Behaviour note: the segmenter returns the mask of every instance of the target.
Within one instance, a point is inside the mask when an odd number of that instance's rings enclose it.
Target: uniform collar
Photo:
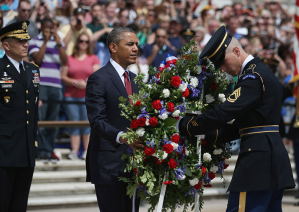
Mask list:
[[[19,65],[20,63],[15,60],[14,59],[10,57],[6,54],[6,55],[10,62],[14,65],[17,70],[19,70]],[[24,68],[24,65],[23,58],[21,62],[21,63]]]
[[[242,64],[241,70],[239,76],[241,76],[243,72],[245,67],[247,64],[248,63],[255,58],[250,54],[249,56],[248,54],[248,56],[244,61]]]

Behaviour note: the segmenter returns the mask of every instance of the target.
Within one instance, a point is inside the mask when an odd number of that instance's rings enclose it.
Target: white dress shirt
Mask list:
[[[124,77],[125,70],[127,72],[128,72],[129,75],[128,67],[126,70],[122,67],[116,62],[111,58],[110,57],[110,62],[115,69],[119,75],[122,81],[124,86],[125,86]],[[117,134],[116,141],[116,142],[121,144],[123,143],[119,141],[119,139],[120,135],[124,132],[122,131],[121,131]]]
[[[17,70],[20,74],[20,72],[19,65],[20,63],[13,59],[7,55],[6,54],[7,57]],[[21,62],[21,63],[24,69],[25,72],[25,67],[23,62],[23,58]]]
[[[249,62],[253,59],[255,58],[250,54],[244,61],[242,64],[241,70],[239,74],[239,76],[241,76],[245,67],[247,64]]]

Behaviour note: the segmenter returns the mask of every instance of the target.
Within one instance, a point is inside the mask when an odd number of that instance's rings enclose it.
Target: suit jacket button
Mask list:
[[[7,92],[8,92],[8,89],[4,90]]]
[[[29,110],[25,111],[28,113],[26,114],[29,114]]]
[[[26,103],[29,104],[29,100],[26,100]]]
[[[249,148],[248,151],[251,151],[251,148]]]
[[[27,95],[29,91],[27,89],[26,91]]]
[[[29,121],[27,121],[27,124],[29,124]]]

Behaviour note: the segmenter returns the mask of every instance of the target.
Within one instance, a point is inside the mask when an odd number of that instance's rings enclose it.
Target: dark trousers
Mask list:
[[[101,212],[139,212],[139,210],[140,198],[137,198],[137,194],[131,198],[127,195],[126,194],[126,185],[95,185],[96,193],[97,198],[100,211]]]
[[[26,212],[29,192],[32,180],[33,173],[34,169],[33,167],[26,167],[22,168],[10,167],[9,168],[5,167],[0,167],[0,212]]]
[[[246,192],[245,207],[245,212],[282,212],[282,208],[281,204],[283,196],[284,190],[285,189],[282,189],[278,190],[270,190],[260,191]],[[228,202],[227,208],[226,212],[238,212],[239,210],[239,204],[243,204],[238,200],[242,200],[242,197],[240,198],[241,193],[237,192],[230,192]]]

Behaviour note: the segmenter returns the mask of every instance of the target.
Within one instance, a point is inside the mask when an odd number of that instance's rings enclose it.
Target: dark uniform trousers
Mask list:
[[[39,69],[34,65],[24,61],[24,70],[27,75],[21,75],[10,61],[6,55],[0,61],[0,148],[0,212],[25,212],[27,208],[27,202],[35,164],[35,158],[37,151],[38,144],[36,140],[37,128],[37,118],[39,91]]]
[[[234,140],[241,137],[240,151],[235,170],[228,191],[230,191],[229,202],[227,211],[232,211],[239,206],[241,198],[246,201],[246,212],[273,211],[281,211],[281,200],[284,189],[293,188],[295,187],[292,171],[288,154],[282,142],[279,132],[280,115],[282,98],[282,87],[268,67],[263,64],[259,58],[255,58],[246,65],[242,74],[239,78],[234,91],[223,104],[216,106],[213,110],[205,112],[203,115],[186,117],[179,122],[179,130],[182,135],[195,135],[206,134],[206,139],[215,142],[226,142]],[[232,119],[236,119],[233,124],[228,124]],[[273,205],[274,201],[279,201],[279,203]],[[264,209],[258,210],[259,207],[264,207]]]

